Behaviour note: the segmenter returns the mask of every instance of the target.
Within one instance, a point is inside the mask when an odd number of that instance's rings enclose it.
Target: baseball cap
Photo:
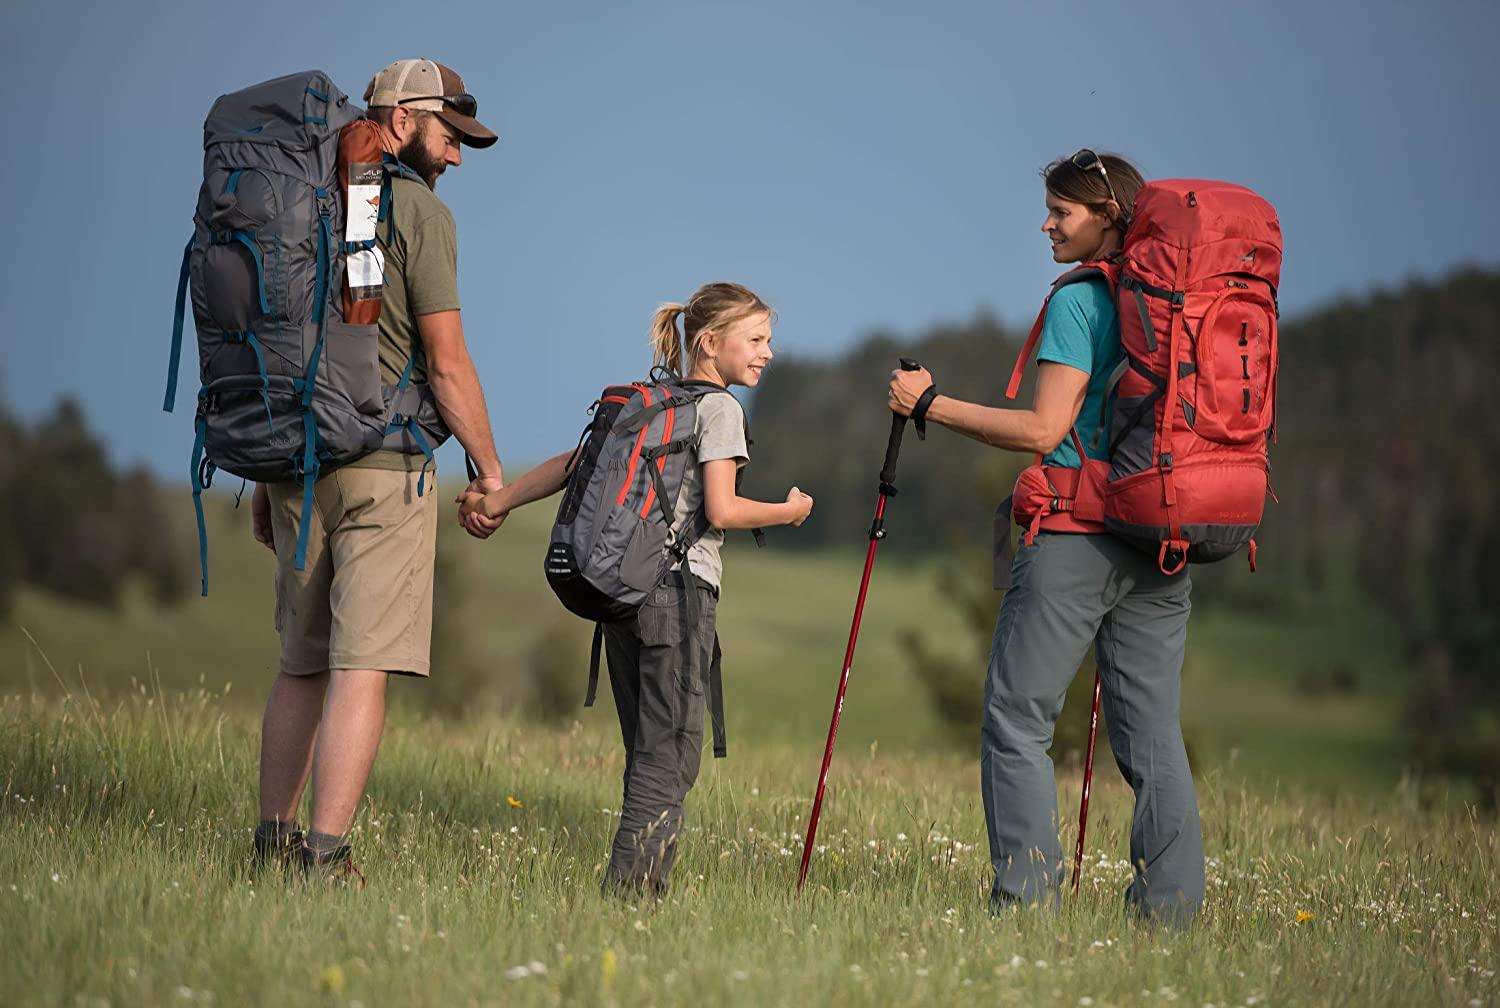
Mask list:
[[[477,112],[477,100],[467,92],[461,77],[448,67],[428,59],[401,59],[378,72],[370,82],[364,94],[364,100],[369,107],[404,106],[411,109],[431,112],[459,133],[461,142],[474,148],[485,148],[496,142],[497,135],[474,118]]]

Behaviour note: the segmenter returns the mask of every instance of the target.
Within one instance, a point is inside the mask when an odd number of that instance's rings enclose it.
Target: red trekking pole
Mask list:
[[[827,739],[802,856],[797,888],[800,894],[807,875],[825,791],[825,786],[838,730],[868,587],[878,544],[885,536],[883,522],[887,499],[898,493],[894,484],[895,470],[904,428],[908,418],[893,412],[891,430],[880,478],[879,495],[869,535],[869,544]],[[912,415],[919,438],[925,440],[925,411],[935,394],[934,385],[917,402]],[[908,371],[920,370],[920,365],[912,359],[900,358],[901,369]]]
[[[1079,819],[1079,827],[1071,887],[1072,894],[1076,895],[1079,889],[1081,878],[1081,866],[1084,850],[1084,844],[1092,777],[1101,691],[1101,679],[1097,669],[1094,684],[1091,718],[1085,764]]]

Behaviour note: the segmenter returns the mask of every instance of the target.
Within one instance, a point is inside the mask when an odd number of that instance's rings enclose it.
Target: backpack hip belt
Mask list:
[[[1017,525],[1025,529],[1021,541],[1030,546],[1039,531],[1082,533],[1105,533],[1103,490],[1109,471],[1108,463],[1084,457],[1083,468],[1049,466],[1039,463],[1031,465],[1019,475],[1011,497],[1011,512]]]

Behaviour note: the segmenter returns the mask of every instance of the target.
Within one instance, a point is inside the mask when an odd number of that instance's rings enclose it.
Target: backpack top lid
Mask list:
[[[1252,268],[1243,269],[1278,287],[1282,253],[1282,235],[1276,211],[1268,201],[1244,186],[1222,181],[1199,179],[1165,179],[1148,182],[1138,193],[1134,213],[1123,244],[1126,261],[1137,260],[1141,245],[1150,242],[1173,249],[1194,249],[1226,241],[1241,247],[1248,245],[1254,252]],[[1194,274],[1209,268],[1206,262],[1195,265]]]
[[[325,72],[309,70],[267,81],[220,97],[214,103],[204,123],[204,148],[228,141],[275,144],[292,149],[308,149],[363,115],[363,111],[335,86]]]

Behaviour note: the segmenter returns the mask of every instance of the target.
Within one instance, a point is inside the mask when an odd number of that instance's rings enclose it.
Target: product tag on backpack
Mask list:
[[[352,242],[374,241],[381,199],[383,172],[381,165],[376,163],[358,163],[350,165],[346,205],[345,241]],[[346,272],[351,299],[357,301],[381,298],[383,290],[383,255],[379,248],[373,247],[351,252],[346,256]]]
[[[349,254],[346,260],[346,272],[350,293],[355,301],[381,299],[383,292],[383,254],[377,246],[369,249],[357,251]]]
[[[383,172],[380,164],[360,163],[349,166],[349,175],[345,240],[351,242],[371,240],[375,237],[380,201]]]

